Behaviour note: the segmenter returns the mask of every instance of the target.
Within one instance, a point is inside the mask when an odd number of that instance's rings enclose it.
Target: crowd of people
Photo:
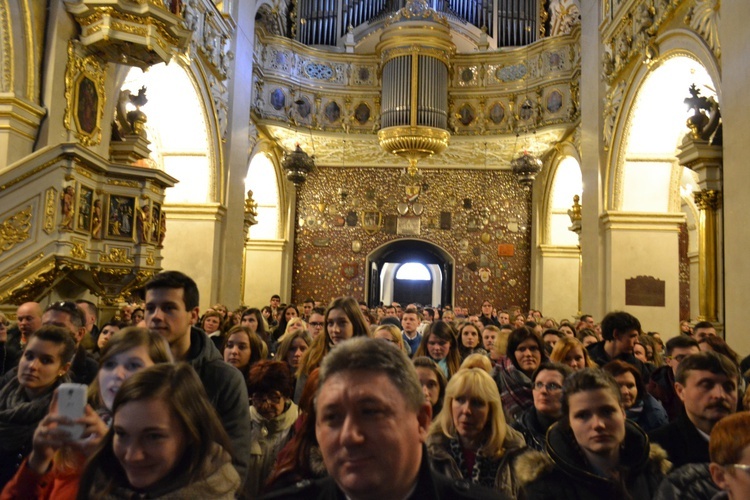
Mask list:
[[[610,312],[597,323],[591,315],[559,322],[534,310],[525,314],[516,306],[498,310],[485,300],[475,314],[467,308],[391,304],[372,308],[352,297],[337,297],[326,305],[309,298],[299,308],[274,295],[266,306],[231,310],[221,304],[200,312],[198,287],[188,275],[166,270],[145,285],[142,303],[126,305],[101,325],[97,306],[86,300],[20,304],[14,325],[0,316],[0,480],[1,498],[167,498],[532,499],[750,499],[750,392],[746,391],[750,358],[742,359],[718,334],[713,324],[682,322],[665,343],[658,332],[644,332],[639,320],[625,311]],[[67,381],[88,385],[88,403],[78,420],[59,412],[59,386]],[[70,433],[76,424],[83,431],[79,437]]]

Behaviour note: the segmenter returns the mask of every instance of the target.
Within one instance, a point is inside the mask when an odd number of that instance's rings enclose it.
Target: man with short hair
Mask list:
[[[392,304],[393,308],[394,306],[396,311],[396,316],[397,316],[400,321],[403,315],[403,310],[401,304],[397,302],[393,302]]]
[[[485,326],[480,319],[479,315],[473,314],[467,316],[467,321],[472,324],[480,331],[482,331],[482,330]]]
[[[636,358],[632,353],[641,331],[641,325],[638,319],[626,312],[616,311],[607,314],[602,321],[602,333],[603,341],[591,344],[587,347],[589,354],[595,363],[602,366],[615,359],[620,359],[638,368],[642,375],[642,379],[646,384],[650,377],[651,368]]]
[[[707,337],[710,336],[716,336],[717,333],[715,328],[711,322],[705,321],[701,321],[696,324],[693,328],[693,338],[699,343]]]
[[[500,332],[499,328],[492,325],[481,328],[482,344],[485,350],[489,353],[491,358],[494,349],[495,342],[498,334]]]
[[[698,343],[691,337],[684,335],[679,335],[668,340],[665,347],[665,357],[666,365],[656,368],[651,375],[651,379],[647,385],[647,391],[655,398],[661,402],[668,415],[670,422],[675,420],[685,407],[675,391],[675,378],[678,366],[686,357],[701,352]]]
[[[403,314],[401,320],[403,341],[409,345],[410,351],[411,353],[415,353],[421,342],[423,336],[418,332],[418,328],[420,325],[421,319],[417,310],[413,308],[408,308]]]
[[[42,326],[52,325],[65,328],[70,332],[76,343],[76,352],[71,364],[70,377],[73,382],[80,384],[91,384],[96,377],[99,367],[97,361],[89,355],[81,343],[86,333],[86,319],[83,311],[76,303],[68,301],[59,301],[53,303],[46,308],[42,316]]]
[[[246,384],[240,372],[231,365],[225,363],[222,356],[205,333],[194,326],[199,319],[199,292],[195,281],[179,271],[164,271],[154,276],[145,286],[145,321],[150,331],[158,333],[167,340],[176,362],[186,361],[194,368],[203,384],[210,401],[216,410],[231,441],[234,454],[233,464],[243,482],[246,476],[250,457],[250,419],[248,415],[248,396]]]
[[[16,326],[8,330],[6,344],[6,355],[7,357],[5,366],[6,372],[11,371],[17,366],[28,339],[32,334],[42,326],[42,310],[40,306],[37,302],[26,302],[17,307],[16,314]]]
[[[735,412],[737,407],[739,371],[735,364],[724,355],[711,351],[689,355],[677,367],[675,388],[678,396],[684,404],[685,411],[673,422],[650,433],[649,438],[667,451],[670,460],[676,468],[688,463],[709,462],[709,436],[714,425],[724,417]]]
[[[387,317],[391,317],[398,318],[396,307],[394,305],[390,305],[385,307],[385,316]]]
[[[593,329],[595,328],[595,324],[594,319],[591,315],[587,314],[585,314],[580,317],[580,322],[585,323],[585,327],[588,328]]]
[[[308,328],[308,332],[313,340],[323,331],[324,324],[325,318],[325,310],[321,307],[314,307],[311,311],[309,319],[307,322]]]
[[[498,317],[497,317],[499,325],[501,326],[510,324],[510,316],[508,312],[506,311],[502,311],[498,313]]]
[[[303,319],[307,322],[309,319],[313,309],[315,307],[315,303],[313,299],[312,298],[308,298],[304,300],[303,305]]]
[[[340,344],[324,358],[320,369],[318,390],[315,400],[316,413],[315,432],[322,457],[329,476],[315,481],[303,481],[292,487],[268,495],[266,499],[347,499],[351,500],[456,499],[505,498],[498,492],[475,486],[468,482],[451,480],[433,471],[430,466],[425,443],[431,419],[431,404],[425,400],[415,368],[403,352],[377,339],[359,337]]]
[[[74,301],[84,313],[86,333],[82,341],[83,346],[87,351],[92,352],[97,343],[99,331],[97,323],[98,319],[98,308],[94,303],[88,300],[81,299]]]

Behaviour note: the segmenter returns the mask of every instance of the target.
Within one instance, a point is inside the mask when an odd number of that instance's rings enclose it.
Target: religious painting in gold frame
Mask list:
[[[66,109],[64,119],[64,126],[73,133],[82,145],[87,146],[100,144],[102,135],[101,124],[105,101],[105,68],[95,56],[87,54],[76,41],[70,41],[68,47],[68,60],[65,76],[65,87]]]
[[[92,218],[94,199],[94,189],[87,186],[79,182],[78,187],[75,222],[75,231],[86,234],[91,234],[92,222]]]
[[[134,241],[135,228],[136,224],[135,218],[136,206],[136,200],[134,197],[111,194],[107,196],[107,209],[105,235],[106,239],[112,239]]]

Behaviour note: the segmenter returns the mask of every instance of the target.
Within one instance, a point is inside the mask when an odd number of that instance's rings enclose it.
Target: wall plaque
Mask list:
[[[514,256],[515,248],[514,244],[499,244],[497,252],[499,257],[510,257]]]
[[[399,217],[397,223],[397,234],[402,235],[420,235],[421,223],[420,224],[421,218],[419,217]]]
[[[638,276],[625,280],[625,290],[626,294],[625,301],[626,305],[644,306],[665,307],[665,281],[659,279],[651,276]]]

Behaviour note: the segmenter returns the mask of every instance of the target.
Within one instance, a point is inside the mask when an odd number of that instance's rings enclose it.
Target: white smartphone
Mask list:
[[[58,398],[58,414],[66,417],[72,420],[78,419],[84,416],[84,411],[86,403],[87,386],[82,384],[64,383],[57,388]],[[81,438],[84,428],[84,424],[62,425],[60,426],[70,434],[72,440],[77,440]]]

